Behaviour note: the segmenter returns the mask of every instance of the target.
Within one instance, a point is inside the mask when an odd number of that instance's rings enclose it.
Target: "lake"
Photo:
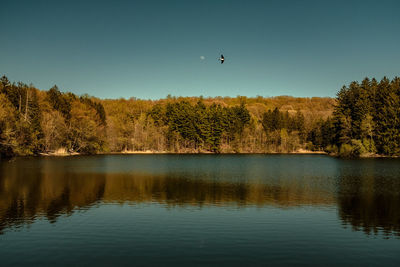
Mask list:
[[[322,265],[373,265],[400,266],[400,159],[339,159],[322,155],[100,155],[94,156],[21,158],[0,162],[0,257],[2,266],[47,265],[99,265],[172,266],[205,265],[209,266]]]

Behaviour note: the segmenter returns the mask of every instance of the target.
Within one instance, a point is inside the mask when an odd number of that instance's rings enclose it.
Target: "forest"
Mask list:
[[[345,157],[372,156],[400,156],[400,78],[390,80],[385,77],[380,81],[366,78],[360,83],[353,82],[339,91],[336,98],[325,97],[297,98],[288,96],[272,97],[216,97],[212,98],[196,97],[174,97],[169,95],[164,99],[157,100],[127,99],[100,99],[87,95],[78,96],[70,92],[62,92],[56,85],[46,91],[37,89],[31,84],[10,82],[4,75],[0,80],[0,156],[59,154],[88,154],[122,152],[197,153],[285,153],[307,151],[322,151]]]

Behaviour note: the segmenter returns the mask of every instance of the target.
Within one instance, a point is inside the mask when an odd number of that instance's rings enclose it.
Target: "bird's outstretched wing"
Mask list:
[[[224,60],[224,57],[221,53],[221,59]]]

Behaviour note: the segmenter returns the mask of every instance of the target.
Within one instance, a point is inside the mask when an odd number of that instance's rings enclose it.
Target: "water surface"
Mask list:
[[[345,160],[319,155],[103,155],[56,158],[21,158],[0,162],[0,257],[3,265],[134,265],[138,266],[161,265],[191,265],[240,266],[245,264],[258,265],[354,265],[400,265],[400,159],[369,159]]]

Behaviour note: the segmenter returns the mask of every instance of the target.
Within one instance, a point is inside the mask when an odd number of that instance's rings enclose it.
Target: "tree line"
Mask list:
[[[353,82],[348,86],[343,86],[337,95],[337,104],[334,111],[333,119],[326,121],[324,127],[330,130],[325,134],[325,141],[321,143],[328,151],[337,152],[343,156],[355,156],[373,154],[396,156],[400,156],[400,78],[396,77],[390,81],[386,76],[381,81],[365,78],[361,83]]]
[[[16,155],[36,155],[40,153],[63,149],[70,152],[87,153],[95,153],[103,150],[106,140],[106,118],[104,107],[99,103],[93,101],[87,96],[77,96],[71,93],[61,93],[56,86],[45,92],[23,83],[11,83],[4,75],[0,80],[0,151],[1,155],[9,156]]]
[[[339,91],[336,99],[328,98],[259,97],[251,98],[241,97],[231,98],[175,97],[169,96],[165,99],[156,100],[124,99],[100,99],[86,95],[78,96],[69,92],[62,92],[55,86],[47,91],[38,90],[34,86],[21,83],[11,83],[4,75],[0,80],[0,154],[4,156],[19,155],[33,155],[58,151],[91,154],[105,152],[144,151],[188,153],[284,153],[302,150],[324,151],[341,156],[354,156],[379,154],[392,156],[400,154],[399,100],[400,96],[399,78],[395,78],[391,81],[384,77],[379,83],[374,79],[365,79],[360,83],[354,82]]]

